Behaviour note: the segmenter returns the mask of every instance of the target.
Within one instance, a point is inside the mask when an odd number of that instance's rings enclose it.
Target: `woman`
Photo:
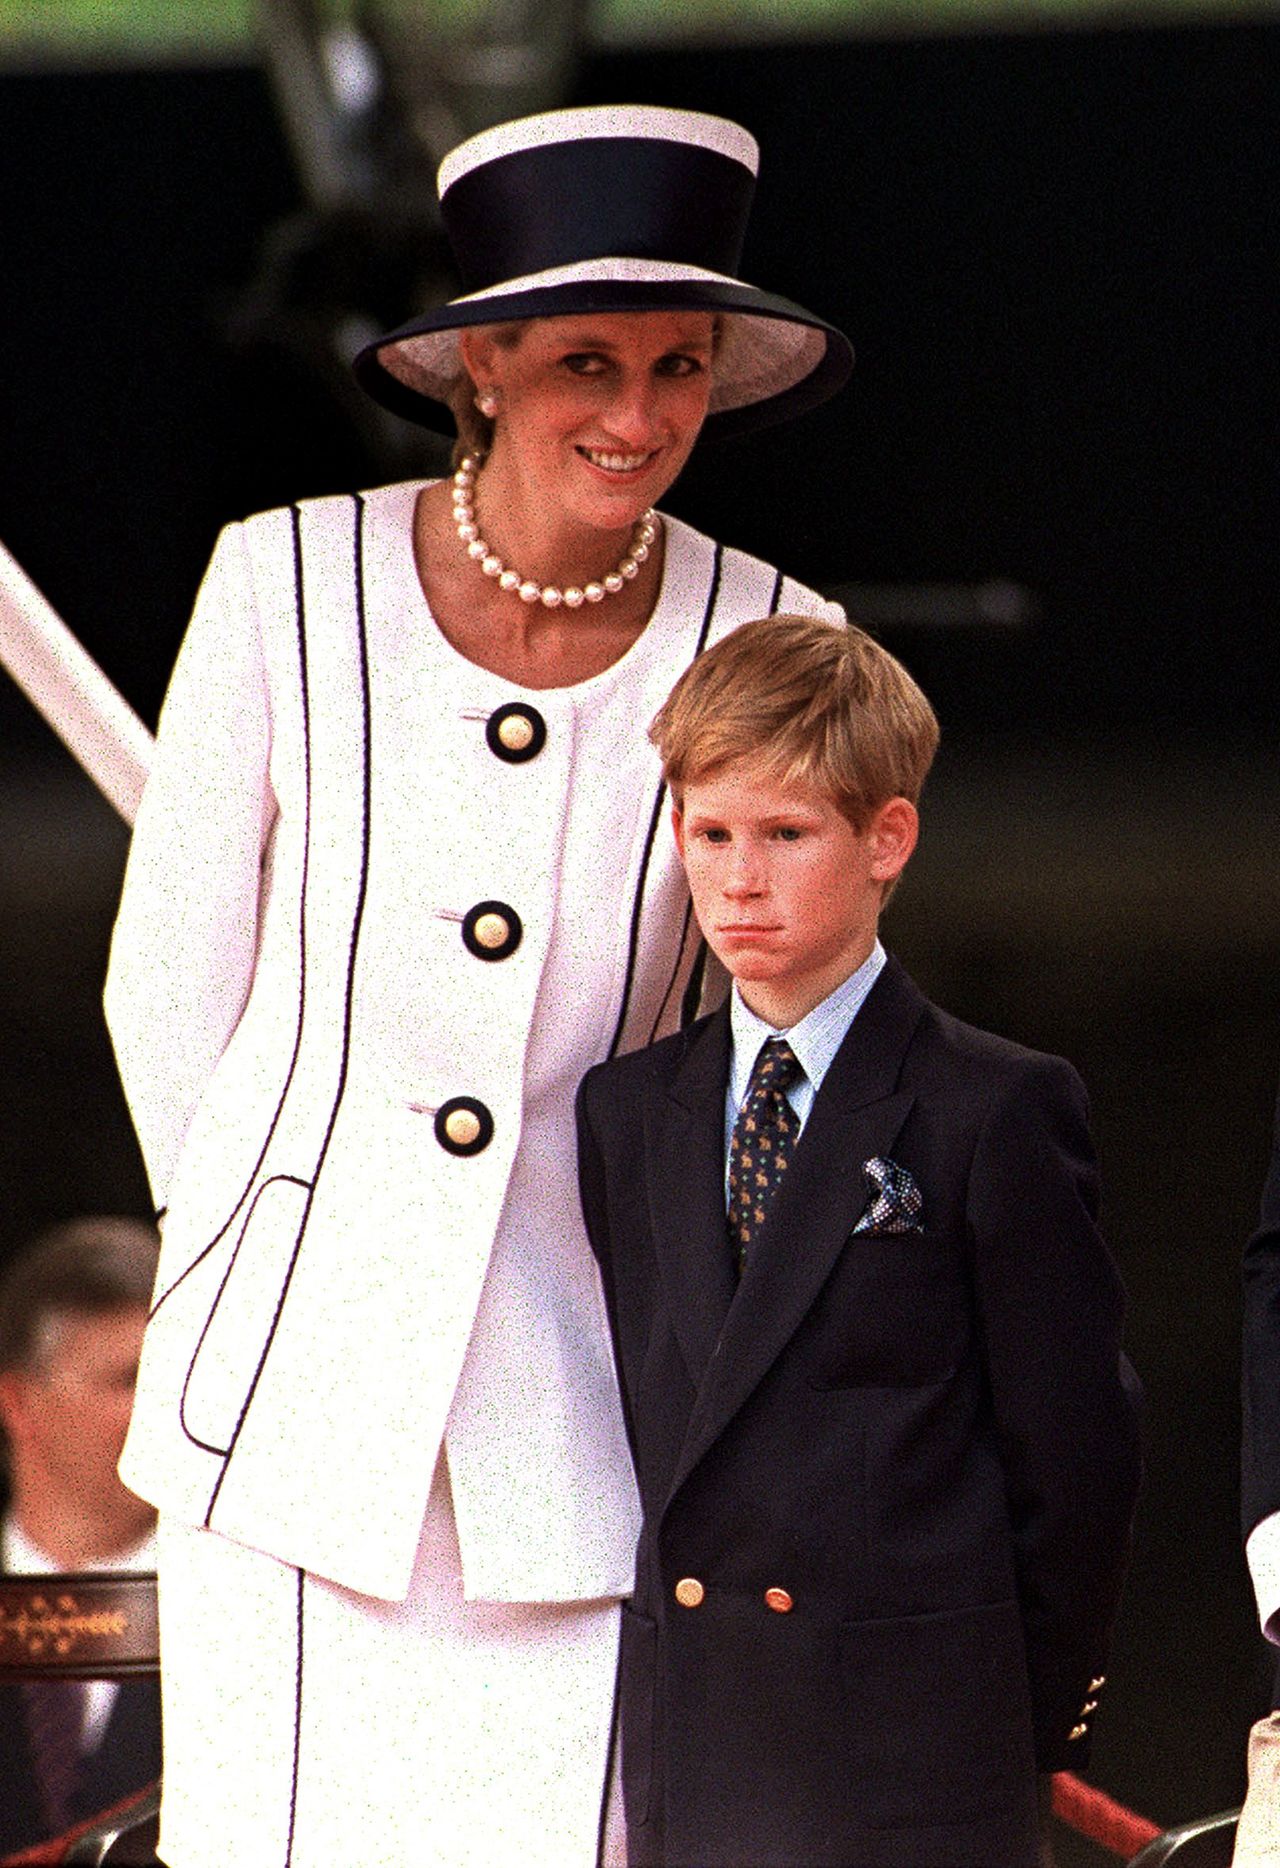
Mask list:
[[[131,855],[107,988],[108,1016],[166,1235],[124,1474],[159,1509],[167,1751],[162,1853],[172,1868],[594,1864],[600,1844],[619,1601],[629,1589],[637,1513],[597,1282],[576,1206],[572,1094],[588,1063],[672,1028],[695,991],[695,935],[644,726],[691,655],[752,614],[831,608],[771,568],[651,512],[703,430],[741,428],[806,408],[840,385],[852,360],[845,340],[807,313],[733,279],[756,167],[754,142],[735,125],[692,113],[614,108],[554,113],[482,133],[441,167],[442,207],[469,292],[372,345],[356,365],[366,388],[401,412],[432,423],[450,401],[473,448],[451,484],[398,486],[258,516],[221,537],[175,672]]]

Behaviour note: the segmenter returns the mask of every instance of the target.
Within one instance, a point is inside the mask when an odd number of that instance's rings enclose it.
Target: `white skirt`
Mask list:
[[[617,1601],[538,1604],[467,1602],[444,1458],[434,1481],[408,1600],[392,1604],[356,1593],[209,1532],[162,1518],[158,1554],[165,1756],[160,1857],[173,1868],[498,1868],[594,1868],[626,1862],[619,1810],[611,1806],[601,1851],[601,1810],[608,1764],[618,1640]]]

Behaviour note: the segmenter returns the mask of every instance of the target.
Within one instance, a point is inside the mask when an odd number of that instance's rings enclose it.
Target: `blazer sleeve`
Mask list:
[[[163,1210],[172,1169],[202,1089],[234,1029],[247,997],[255,959],[263,856],[275,808],[267,775],[270,734],[267,680],[241,526],[224,530],[205,576],[162,710],[153,765],[138,812],[111,949],[104,999],[108,1026],[157,1208]]]
[[[630,1364],[622,1338],[620,1310],[617,1298],[617,1269],[612,1255],[609,1221],[609,1171],[597,1126],[609,1094],[609,1067],[596,1066],[584,1076],[576,1096],[577,1154],[580,1200],[588,1239],[599,1267],[605,1300],[625,1427],[634,1460],[637,1449],[629,1374]],[[607,1123],[607,1112],[601,1126]]]
[[[1005,1085],[989,1112],[975,1151],[969,1205],[976,1296],[1011,1524],[1040,1770],[1076,1769],[1087,1753],[1088,1733],[1128,1557],[1141,1468],[1138,1383],[1121,1350],[1123,1296],[1118,1274],[1097,1227],[1098,1179],[1083,1084],[1064,1060],[1032,1057]]]

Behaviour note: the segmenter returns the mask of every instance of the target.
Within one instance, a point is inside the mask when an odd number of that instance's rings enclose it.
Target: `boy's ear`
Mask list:
[[[873,879],[886,883],[896,880],[906,865],[916,846],[919,830],[919,816],[916,807],[905,797],[897,796],[888,800],[874,812],[867,829],[872,858],[871,872]]]
[[[683,863],[685,856],[683,814],[681,808],[673,802],[671,809],[671,820],[674,838],[679,855]]]

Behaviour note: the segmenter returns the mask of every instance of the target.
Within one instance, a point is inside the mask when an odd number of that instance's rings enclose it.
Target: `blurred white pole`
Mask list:
[[[151,761],[154,740],[143,723],[99,668],[9,552],[0,543],[0,661],[126,823],[132,825]]]

